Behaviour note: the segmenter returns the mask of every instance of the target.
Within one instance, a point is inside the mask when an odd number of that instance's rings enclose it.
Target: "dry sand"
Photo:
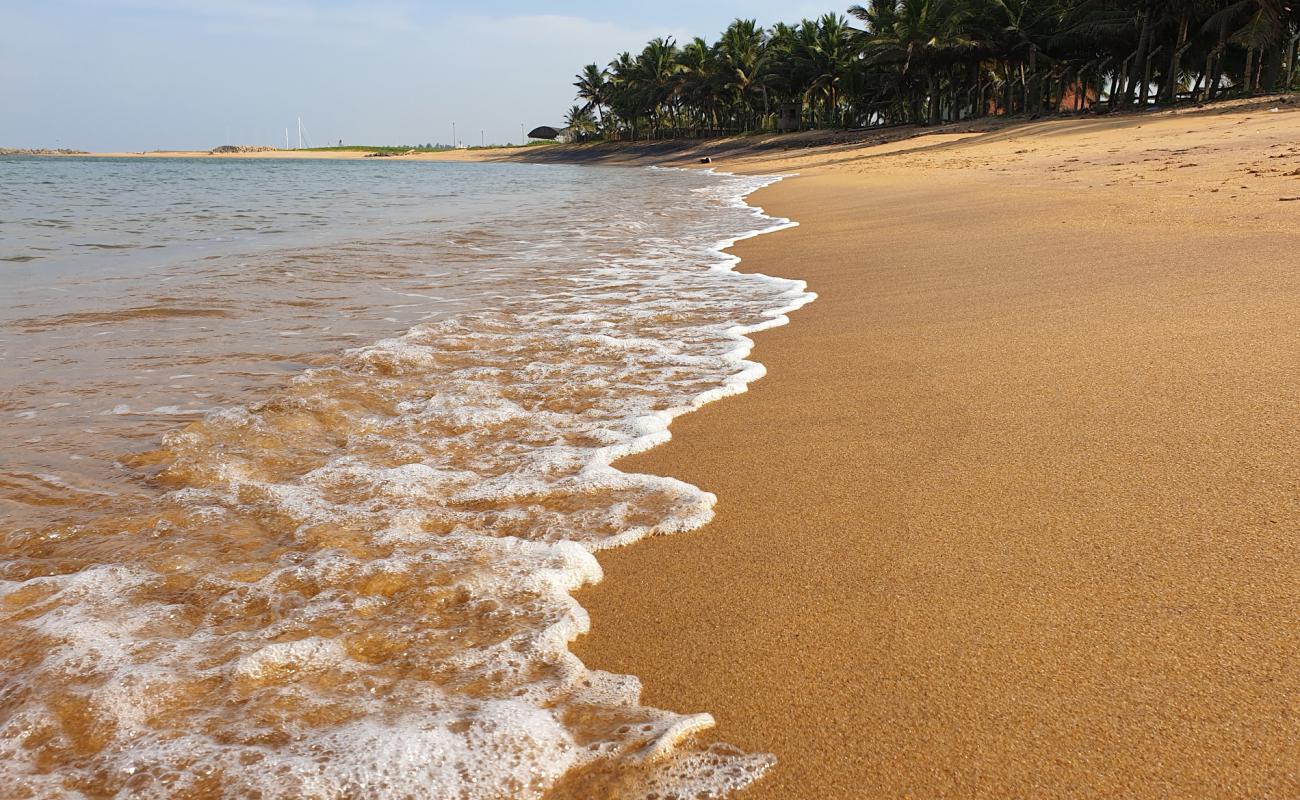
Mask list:
[[[859,145],[721,159],[723,169],[802,173],[753,199],[802,227],[742,243],[743,269],[808,279],[821,298],[784,328],[759,335],[755,355],[771,372],[749,392],[677,421],[673,443],[620,464],[626,469],[676,476],[719,494],[718,519],[705,529],[602,554],[605,582],[579,596],[593,616],[593,633],[575,646],[589,666],[641,676],[652,705],[716,715],[720,739],[778,756],[781,764],[745,798],[1042,797],[1300,797],[1300,200],[1300,143],[1300,105],[1033,123],[966,138],[916,139],[883,153]]]

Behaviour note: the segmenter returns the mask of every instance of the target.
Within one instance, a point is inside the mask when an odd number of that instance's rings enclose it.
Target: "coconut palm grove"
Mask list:
[[[655,139],[717,135],[774,129],[871,127],[905,123],[934,124],[991,115],[1118,110],[1293,89],[1300,77],[1300,1],[1287,0],[878,0],[840,14],[765,28],[751,20],[735,20],[714,43],[698,37],[684,44],[667,37],[653,40],[639,54],[621,53],[605,67],[590,63],[577,76],[578,100],[565,121],[575,139]]]

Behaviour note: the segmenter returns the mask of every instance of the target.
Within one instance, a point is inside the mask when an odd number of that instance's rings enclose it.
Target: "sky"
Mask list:
[[[500,0],[493,2],[309,0],[0,0],[0,147],[62,147],[94,151],[199,150],[226,144],[284,145],[286,128],[291,147],[298,143],[298,118],[311,145],[451,143],[454,125],[459,144],[519,142],[522,128],[559,124],[574,101],[573,77],[587,62],[605,64],[623,50],[639,51],[654,36],[714,38],[735,17],[754,18],[766,25],[845,10],[849,3],[763,0],[659,0],[655,2]]]

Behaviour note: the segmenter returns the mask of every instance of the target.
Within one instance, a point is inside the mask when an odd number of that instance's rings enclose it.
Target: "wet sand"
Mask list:
[[[594,623],[574,649],[590,666],[640,676],[651,705],[715,714],[719,739],[777,755],[781,763],[745,798],[952,797],[1292,797],[1300,795],[1300,256],[1300,183],[1300,114],[1291,106],[1035,123],[965,138],[916,139],[885,154],[858,146],[721,159],[724,170],[802,173],[752,199],[802,227],[741,243],[742,269],[806,279],[821,297],[783,328],[758,335],[755,355],[770,371],[750,392],[676,421],[671,444],[620,463],[623,469],[677,476],[719,495],[717,520],[704,529],[601,554],[605,581],[578,596]]]

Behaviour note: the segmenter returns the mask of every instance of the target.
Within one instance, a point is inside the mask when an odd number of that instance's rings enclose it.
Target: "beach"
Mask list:
[[[751,390],[676,421],[672,443],[618,463],[623,470],[676,477],[718,494],[717,519],[705,528],[599,554],[606,579],[578,594],[593,627],[573,648],[589,667],[640,676],[648,705],[715,716],[718,737],[753,752],[773,752],[779,763],[745,798],[914,797],[1282,797],[1300,794],[1300,693],[1299,562],[1300,388],[1300,115],[1293,104],[1016,124],[983,134],[910,139],[875,151],[861,145],[719,156],[714,167],[742,172],[799,173],[750,200],[800,227],[740,243],[741,270],[804,279],[820,297],[782,328],[758,334],[754,355],[769,371]]]
[[[1300,103],[1283,96],[1166,112],[655,142],[426,153],[355,163],[364,153],[153,153],[127,159],[12,159],[2,164],[25,225],[7,240],[12,286],[0,367],[42,376],[3,397],[12,446],[0,498],[9,515],[0,620],[15,688],[0,738],[2,782],[39,797],[64,791],[168,797],[441,794],[567,798],[1291,797],[1300,794],[1298,514],[1300,363]]]
[[[0,37],[0,385],[0,800],[1069,800],[1300,799],[1300,6],[1292,0],[1158,2],[880,0],[862,4],[578,3],[504,6],[263,0],[229,3],[46,0],[6,10]]]

